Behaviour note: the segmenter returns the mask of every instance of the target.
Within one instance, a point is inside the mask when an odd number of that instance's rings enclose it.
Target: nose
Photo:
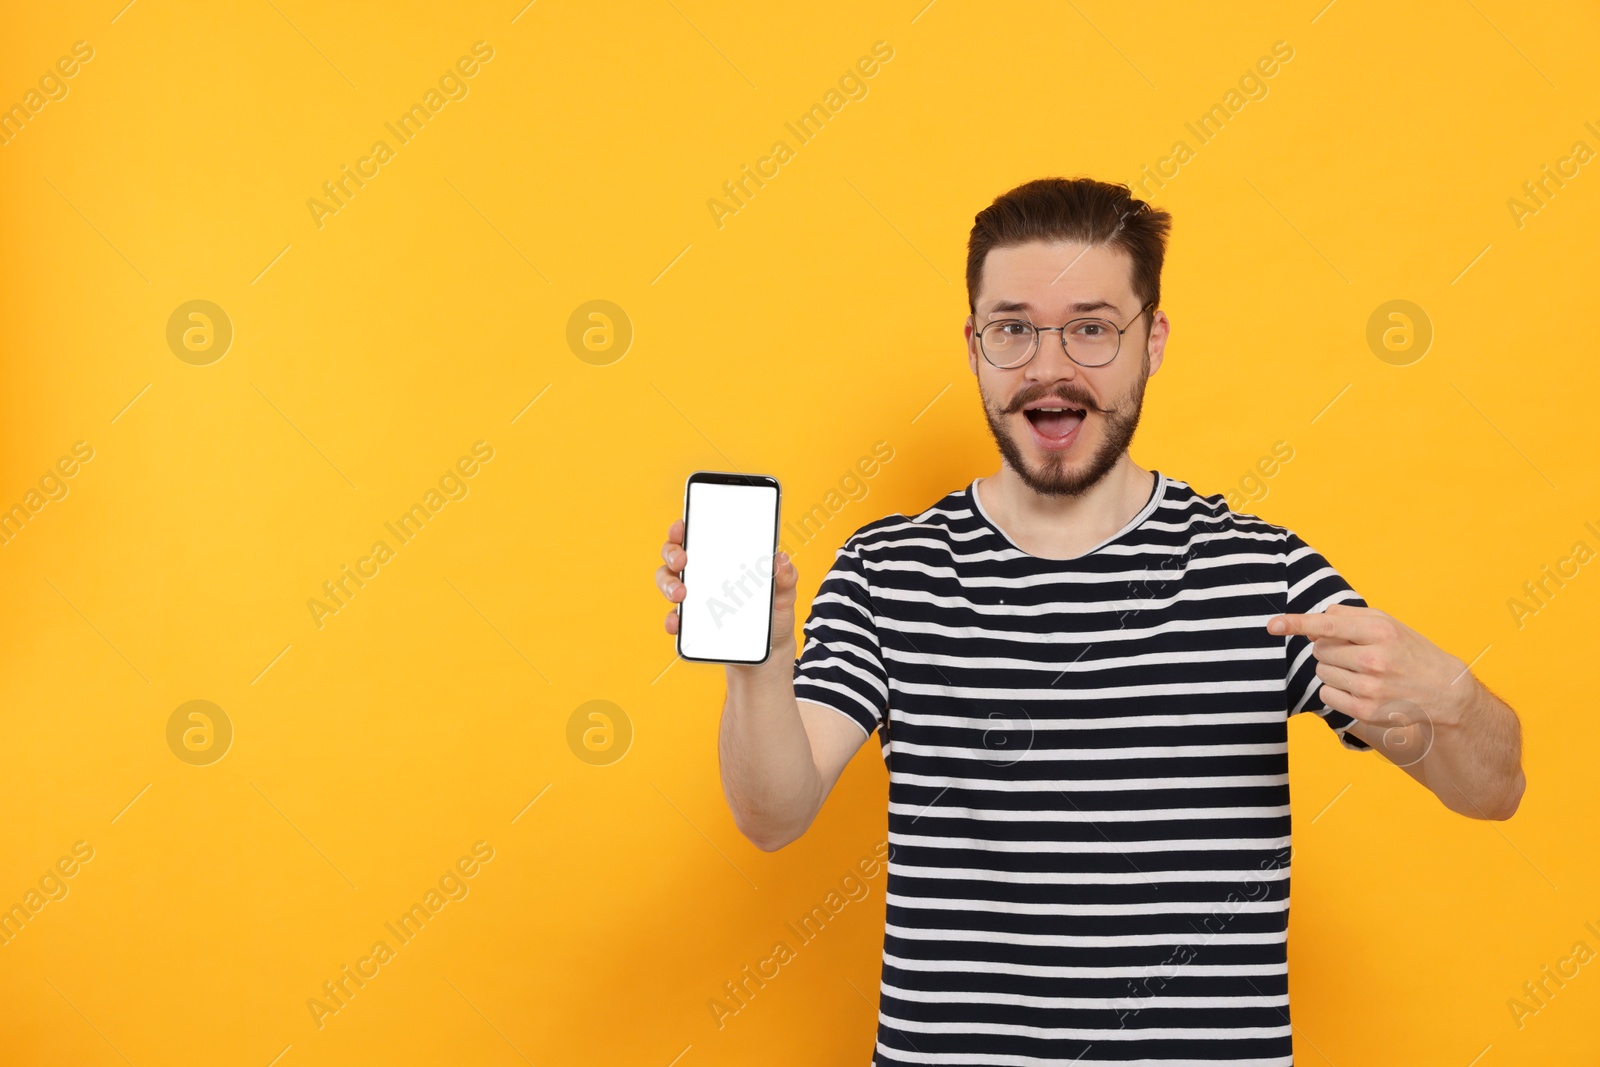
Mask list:
[[[1045,380],[1076,377],[1082,369],[1066,354],[1064,328],[1044,328],[1038,332],[1038,349],[1027,365],[1029,376]]]

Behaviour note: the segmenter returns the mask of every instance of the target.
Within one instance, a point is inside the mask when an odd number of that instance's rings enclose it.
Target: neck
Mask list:
[[[1050,496],[1035,492],[1004,462],[997,473],[978,480],[977,491],[985,511],[1016,545],[1032,555],[1053,559],[1070,559],[1082,554],[1119,532],[1147,504],[1154,487],[1154,473],[1135,464],[1125,452],[1107,474],[1083,493],[1075,496]]]

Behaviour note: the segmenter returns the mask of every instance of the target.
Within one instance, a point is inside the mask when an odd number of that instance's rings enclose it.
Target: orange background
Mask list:
[[[1309,718],[1292,724],[1297,853],[1291,946],[1297,1063],[1536,1064],[1593,1062],[1600,1035],[1600,970],[1586,965],[1520,1026],[1508,1003],[1600,927],[1591,677],[1600,581],[1589,561],[1520,627],[1507,603],[1600,526],[1594,447],[1595,355],[1583,318],[1596,270],[1596,14],[1585,4],[1236,4],[1221,11],[1086,4],[830,3],[787,9],[708,1],[354,6],[259,0],[230,5],[113,1],[13,7],[0,34],[0,106],[19,103],[79,40],[94,52],[0,149],[0,508],[20,505],[79,440],[93,451],[0,549],[3,605],[0,906],[21,901],[80,840],[94,852],[0,951],[0,1060],[40,1064],[865,1063],[873,1043],[883,875],[802,947],[785,926],[824,901],[884,837],[885,775],[875,745],[864,746],[808,836],[770,856],[741,839],[716,777],[721,670],[675,661],[651,571],[692,469],[759,470],[783,481],[786,518],[819,502],[882,440],[894,454],[796,555],[805,605],[845,537],[881,514],[914,512],[997,464],[962,348],[964,244],[974,212],[1020,181],[1055,173],[1134,181],[1185,140],[1192,151],[1149,196],[1176,217],[1162,303],[1174,326],[1165,364],[1151,384],[1134,458],[1299,531],[1368,598],[1467,660],[1524,718],[1529,788],[1520,813],[1503,825],[1458,818],[1380,757],[1349,752]],[[482,40],[492,52],[335,213],[307,207]],[[1411,300],[1432,325],[1431,346],[1382,359],[1367,342],[1368,319],[1389,300]],[[196,299],[223,310],[232,344],[180,358],[166,336],[174,310]],[[408,544],[385,531],[481,441],[493,450]],[[881,41],[892,50],[807,144],[786,130]],[[796,949],[777,977],[721,1024],[709,1003],[783,938]],[[382,539],[394,553],[320,628],[306,604]],[[198,766],[222,725],[169,746],[169,719],[192,699],[215,704],[234,734],[221,760]],[[457,894],[385,963],[359,963],[441,879]],[[782,139],[791,157],[721,225],[709,202]],[[573,311],[598,299],[630,343],[569,344]],[[320,1026],[308,1003],[349,964],[376,975]],[[1535,212],[1507,205],[1581,142],[1587,152]],[[1294,455],[1261,483],[1243,481],[1281,440]],[[1228,119],[1203,145],[1187,127],[1216,104]],[[1245,78],[1280,40],[1293,52],[1267,79]]]

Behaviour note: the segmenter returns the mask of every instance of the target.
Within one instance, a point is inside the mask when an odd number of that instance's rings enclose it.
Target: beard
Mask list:
[[[1123,403],[1111,409],[1101,408],[1075,386],[1059,386],[1051,391],[1035,394],[1020,394],[1007,408],[992,404],[980,385],[980,397],[991,433],[1005,462],[1033,492],[1046,496],[1079,496],[1103,479],[1126,451],[1134,436],[1140,419],[1149,366],[1149,355],[1146,351],[1139,376]],[[1051,453],[1036,467],[1030,466],[1020,446],[1007,427],[1008,417],[1021,411],[1024,404],[1047,398],[1057,398],[1085,409],[1084,424],[1093,415],[1102,415],[1105,425],[1104,435],[1095,451],[1077,468],[1069,466],[1069,460],[1061,453]]]

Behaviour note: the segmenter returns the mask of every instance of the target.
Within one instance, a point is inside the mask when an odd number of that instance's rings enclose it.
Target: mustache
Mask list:
[[[1020,412],[1024,406],[1039,400],[1054,399],[1061,400],[1064,406],[1073,406],[1082,408],[1087,412],[1106,414],[1108,410],[1101,407],[1088,397],[1074,392],[1057,389],[1033,392],[1025,392],[1014,398],[1010,405],[1003,409],[1003,414],[1012,414]]]

